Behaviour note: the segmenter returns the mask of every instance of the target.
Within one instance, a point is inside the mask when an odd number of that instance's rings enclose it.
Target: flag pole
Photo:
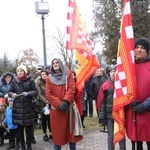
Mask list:
[[[106,150],[106,133],[108,133],[107,129],[106,131],[106,126],[104,125],[102,130],[100,130],[101,133],[105,133],[102,135],[102,150]]]
[[[137,127],[136,122],[137,124],[136,119],[136,113],[134,113],[134,120],[133,120],[135,127],[135,139],[136,139],[134,144],[135,146],[135,150],[137,150]]]

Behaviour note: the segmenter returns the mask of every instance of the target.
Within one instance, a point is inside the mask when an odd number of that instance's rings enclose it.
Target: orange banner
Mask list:
[[[68,23],[67,24],[67,28],[66,32],[67,36],[66,46],[67,50],[75,50],[75,58],[77,63],[76,64],[76,77],[77,79],[76,86],[80,92],[81,91],[82,91],[84,84],[84,83],[89,77],[95,73],[95,72],[100,66],[97,59],[96,60],[96,55],[94,54],[94,50],[92,42],[89,37],[87,31],[86,33],[85,27],[81,18],[81,16],[78,10],[77,4],[76,4],[75,0],[69,0],[68,7],[67,19]]]

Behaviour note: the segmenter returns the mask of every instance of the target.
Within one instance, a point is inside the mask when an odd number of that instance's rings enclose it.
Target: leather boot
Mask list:
[[[14,149],[15,150],[19,150],[20,148],[20,147],[19,143],[16,143],[16,145]]]
[[[32,150],[32,147],[31,146],[27,146],[27,150]]]
[[[1,136],[0,146],[3,146],[4,144],[4,140]]]
[[[7,148],[7,150],[9,150],[15,148],[15,143],[10,143],[10,144]]]

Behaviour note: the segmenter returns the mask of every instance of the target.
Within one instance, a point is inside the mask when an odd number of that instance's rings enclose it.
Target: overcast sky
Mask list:
[[[0,6],[0,17],[1,21],[0,28],[0,58],[2,54],[3,56],[4,51],[7,52],[9,58],[16,58],[19,51],[22,50],[29,48],[32,48],[41,58],[42,60],[43,55],[43,51],[42,24],[41,17],[36,15],[35,10],[35,0],[2,0]],[[46,0],[43,2],[48,2],[49,6],[49,10],[50,12],[48,16],[45,16],[46,48],[47,46],[48,49],[50,40],[48,36],[54,34],[55,27],[65,28],[66,22],[66,9],[68,4],[68,0]],[[92,0],[76,0],[83,20],[87,22],[87,27],[90,31],[92,13],[91,15],[92,7]]]

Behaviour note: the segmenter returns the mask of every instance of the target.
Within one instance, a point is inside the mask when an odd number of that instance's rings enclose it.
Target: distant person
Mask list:
[[[37,68],[37,72],[35,74],[35,79],[39,76],[41,75],[41,71],[43,70],[43,67],[39,65]]]
[[[64,69],[64,67],[62,62],[59,58],[55,58],[52,60],[51,67],[51,73],[48,78],[47,76],[46,83],[46,95],[47,99],[51,105],[50,114],[50,120],[51,128],[53,139],[54,146],[53,147],[54,150],[61,150],[61,146],[67,144],[68,142],[70,146],[70,150],[76,150],[76,142],[80,141],[83,137],[81,136],[75,136],[74,133],[74,126],[69,126],[74,124],[73,123],[69,123],[71,120],[69,120],[69,112],[70,104],[74,104],[75,84],[74,79],[71,71]],[[72,117],[72,122],[74,120]]]
[[[85,103],[86,101],[86,117],[89,113],[89,115],[92,119],[93,115],[93,100],[91,94],[91,85],[93,77],[93,75],[90,77],[89,78],[85,83],[85,84],[86,98],[87,96]]]
[[[93,81],[92,79],[90,87],[91,89],[91,97],[94,102],[95,100],[95,103],[96,105],[98,93],[101,86],[107,79],[107,78],[104,74],[104,69],[102,68],[100,68],[96,70],[95,75],[93,78]],[[97,118],[98,116],[98,111],[97,113]],[[97,112],[97,109],[96,110]],[[100,124],[100,121],[99,122]]]
[[[110,66],[116,66],[117,62],[116,64],[116,59],[112,59],[111,62],[111,64],[106,66],[106,74],[109,74],[109,70],[108,70]]]
[[[48,65],[45,69],[48,73],[49,75],[50,73],[50,67],[52,66]]]
[[[6,103],[6,99],[0,99],[0,146],[3,146],[4,144],[4,139],[3,135],[5,131],[4,127],[2,125],[5,117],[6,107],[7,107]]]
[[[47,98],[46,100],[45,87],[46,83],[46,79],[48,75],[48,72],[44,70],[41,72],[41,76],[37,77],[35,81],[37,89],[38,89],[38,98],[40,102],[41,106],[40,105],[42,113],[41,116],[42,114],[42,125],[43,135],[44,133],[43,138],[44,141],[49,141],[49,138],[52,139],[51,131],[50,126],[50,116],[48,112],[48,114],[43,111],[44,109],[48,107],[49,110],[49,104]],[[47,127],[49,130],[49,137],[47,134]]]
[[[3,74],[0,80],[0,97],[6,98],[7,101],[8,98],[8,94],[11,82],[12,82],[14,75],[14,74],[10,72],[7,72]]]
[[[35,121],[34,116],[34,111],[32,105],[32,101],[33,97],[37,96],[38,92],[33,77],[32,79],[30,75],[27,75],[27,69],[25,65],[19,65],[16,70],[16,75],[13,80],[11,84],[9,92],[9,96],[13,98],[14,99],[13,103],[13,107],[12,114],[13,124],[19,125],[18,126],[18,134],[19,140],[21,144],[21,149],[24,150],[26,149],[25,141],[24,128],[25,130],[27,147],[27,150],[32,150],[31,144],[32,138],[32,128]]]
[[[102,68],[100,68],[96,70],[95,75],[93,78],[93,81],[92,79],[90,87],[91,89],[91,94],[92,100],[96,101],[97,99],[99,89],[101,86],[107,79],[104,75],[104,69]]]

